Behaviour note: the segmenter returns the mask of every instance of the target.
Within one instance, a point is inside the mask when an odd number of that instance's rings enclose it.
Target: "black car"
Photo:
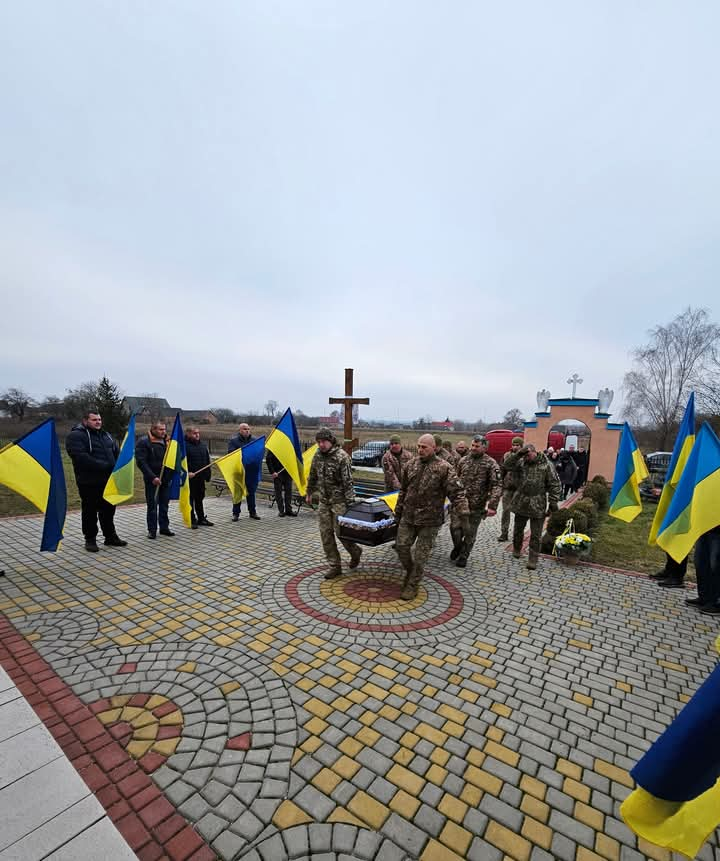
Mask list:
[[[352,452],[352,464],[355,466],[380,466],[384,453],[390,448],[390,442],[373,440],[367,442],[357,449]]]
[[[672,457],[672,452],[654,452],[645,456],[645,460],[650,476],[639,484],[640,497],[650,502],[657,502],[660,498],[665,481],[665,477]]]

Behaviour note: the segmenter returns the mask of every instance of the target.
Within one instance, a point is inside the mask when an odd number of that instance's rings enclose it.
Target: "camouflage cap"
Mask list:
[[[401,444],[402,441],[400,436],[398,435],[392,435],[388,441],[392,444]]]
[[[522,437],[516,436],[512,438],[511,443],[513,445],[523,445],[524,441]]]
[[[440,435],[434,435],[435,446],[439,448],[442,447],[442,439]]]
[[[333,442],[335,442],[336,439],[331,430],[327,428],[320,428],[317,432],[315,436],[316,441],[327,440]]]
[[[479,442],[487,447],[488,443],[488,438],[481,434],[478,434],[473,437],[473,442]]]

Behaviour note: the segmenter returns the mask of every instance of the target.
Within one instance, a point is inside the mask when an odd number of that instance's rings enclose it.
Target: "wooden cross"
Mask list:
[[[353,397],[353,368],[345,368],[345,396],[338,398],[329,397],[329,404],[343,404],[345,408],[344,411],[344,436],[343,447],[349,455],[353,448],[357,446],[358,440],[352,438],[352,419],[353,405],[358,404],[370,404],[370,398],[359,398]]]
[[[572,398],[575,399],[577,385],[583,383],[583,380],[579,377],[577,373],[574,373],[572,377],[567,380],[567,384],[572,384],[573,388],[572,394]]]

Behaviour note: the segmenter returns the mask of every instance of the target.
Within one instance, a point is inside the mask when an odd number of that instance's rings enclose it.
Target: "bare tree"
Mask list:
[[[524,417],[522,411],[516,407],[506,412],[503,418],[503,423],[513,429],[523,424],[524,422]]]
[[[211,411],[214,413],[219,423],[223,424],[236,422],[237,418],[237,415],[235,411],[229,408],[219,407],[213,407]]]
[[[0,397],[11,416],[22,422],[29,407],[35,406],[35,401],[30,395],[20,388],[12,387],[5,391]]]
[[[638,422],[649,422],[657,428],[660,448],[665,449],[670,441],[673,430],[693,386],[704,378],[720,341],[720,326],[712,322],[706,309],[694,309],[689,307],[666,326],[657,326],[649,332],[650,341],[632,352],[634,368],[624,376],[625,417]]]
[[[268,400],[264,407],[265,413],[271,420],[274,419],[278,409],[278,402],[275,400]]]

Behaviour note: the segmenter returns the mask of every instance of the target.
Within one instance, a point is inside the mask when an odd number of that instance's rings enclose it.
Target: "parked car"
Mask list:
[[[667,452],[657,451],[644,456],[648,470],[652,474],[660,474],[664,477],[669,466],[672,456],[672,452]]]
[[[384,453],[390,448],[390,442],[385,440],[381,441],[373,440],[367,442],[357,449],[352,452],[352,462],[354,466],[380,466]]]
[[[672,456],[672,452],[654,452],[644,456],[649,474],[648,478],[639,483],[639,491],[641,498],[651,502],[658,502],[662,492],[668,467]]]

